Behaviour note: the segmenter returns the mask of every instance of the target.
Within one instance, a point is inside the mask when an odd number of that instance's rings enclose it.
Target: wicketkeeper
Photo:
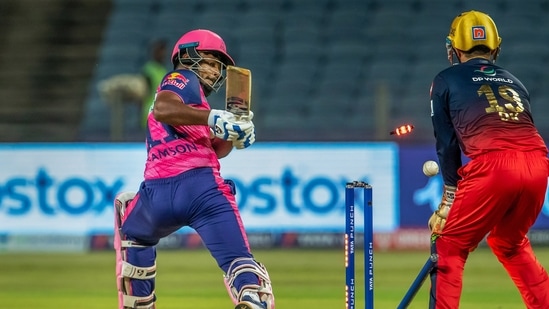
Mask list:
[[[224,273],[224,280],[229,294],[238,309],[274,309],[274,297],[269,276],[265,267],[255,259],[251,252],[235,198],[234,185],[221,177],[219,159],[229,154],[233,147],[240,149],[248,148],[255,140],[255,131],[251,113],[249,117],[237,118],[231,113],[210,108],[206,98],[212,91],[216,91],[223,85],[225,66],[234,64],[221,37],[209,30],[197,29],[184,34],[175,44],[172,54],[174,69],[165,76],[158,88],[152,109],[148,116],[146,143],[147,158],[144,173],[144,180],[136,194],[127,192],[119,194],[115,201],[115,246],[117,259],[116,270],[120,309],[131,308],[155,308],[156,246],[160,239],[185,226],[193,228],[200,236],[204,244]]]
[[[549,173],[548,150],[533,122],[528,91],[518,79],[506,70],[494,64],[500,50],[501,39],[494,22],[487,14],[476,11],[469,11],[461,14],[453,20],[446,42],[449,62],[453,65],[439,73],[434,79],[431,90],[431,114],[438,157],[444,182],[444,190],[440,207],[428,221],[433,234],[432,251],[438,255],[438,262],[431,274],[431,296],[429,309],[458,308],[462,287],[463,270],[467,258],[487,234],[487,243],[517,287],[528,309],[549,309],[549,276],[536,258],[526,234],[537,218],[544,202]],[[461,153],[472,160],[462,167]]]

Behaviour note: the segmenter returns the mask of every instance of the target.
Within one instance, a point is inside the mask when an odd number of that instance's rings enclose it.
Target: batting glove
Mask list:
[[[446,219],[449,213],[451,207],[454,201],[456,189],[456,187],[452,186],[444,185],[444,189],[441,202],[438,208],[432,215],[429,219],[428,224],[429,228],[433,234],[441,234],[442,231],[446,223]]]
[[[212,130],[214,135],[217,137],[227,141],[234,141],[238,139],[242,139],[246,135],[246,131],[253,127],[253,123],[250,121],[237,121],[237,120],[234,114],[227,111],[221,110],[212,109],[208,117],[208,124]]]
[[[233,146],[237,149],[243,149],[247,148],[252,145],[255,141],[255,127],[253,127],[253,122],[252,124],[252,128],[246,131],[246,133],[243,137],[233,141]]]

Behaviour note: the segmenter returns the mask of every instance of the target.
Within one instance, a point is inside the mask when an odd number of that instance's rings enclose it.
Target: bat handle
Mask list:
[[[438,255],[434,253],[430,255],[430,256],[422,268],[414,281],[403,298],[401,302],[396,309],[405,309],[408,307],[428,276],[435,266],[438,259]]]

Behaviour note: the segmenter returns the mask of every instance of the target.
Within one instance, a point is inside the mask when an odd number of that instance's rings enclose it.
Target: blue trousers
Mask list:
[[[185,226],[193,228],[201,238],[204,244],[216,261],[219,267],[226,273],[232,261],[236,258],[253,258],[234,196],[234,187],[222,179],[218,172],[210,168],[198,168],[170,178],[149,180],[143,181],[135,198],[128,206],[122,226],[122,231],[126,238],[150,247],[142,248],[127,248],[127,262],[136,266],[145,267],[153,266],[156,257],[155,246],[159,240]],[[136,296],[148,296],[154,289],[154,279],[149,280],[132,280],[132,294]],[[238,290],[245,285],[258,283],[258,278],[252,273],[244,273],[236,278],[235,286]],[[181,261],[185,261],[184,256]]]

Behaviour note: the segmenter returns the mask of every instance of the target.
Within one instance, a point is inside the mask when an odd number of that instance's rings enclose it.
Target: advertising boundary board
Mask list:
[[[374,189],[374,228],[377,245],[382,249],[422,247],[426,221],[440,199],[441,175],[429,178],[422,174],[421,166],[425,160],[436,160],[433,145],[400,145],[392,143],[258,143],[248,149],[235,151],[228,157],[221,160],[223,176],[234,180],[237,187],[237,199],[252,242],[264,247],[275,246],[339,246],[338,236],[343,230],[344,185],[347,181],[358,180],[370,183]],[[81,251],[90,248],[101,249],[100,239],[112,236],[112,200],[117,192],[127,190],[134,191],[140,186],[146,154],[142,143],[115,143],[50,144],[34,143],[30,144],[0,144],[0,161],[4,162],[0,176],[0,251],[23,250]],[[548,244],[549,210],[547,199],[544,208],[531,233],[532,243]],[[358,193],[356,204],[359,208],[357,220],[357,232],[362,233],[361,198]],[[183,227],[177,234],[193,234],[192,230]],[[194,239],[190,246],[198,245]]]
[[[381,206],[374,213],[376,231],[392,231],[398,227],[398,149],[395,143],[256,143],[253,147],[243,150],[234,150],[229,157],[221,159],[221,175],[235,182],[237,191],[236,197],[244,222],[249,232],[337,232],[342,229],[344,220],[344,189],[346,182],[358,180],[368,182],[375,188],[374,201]],[[122,191],[136,191],[141,184],[146,156],[144,145],[139,144],[6,144],[0,145],[0,162],[10,162],[3,166],[0,176],[0,234],[23,234],[90,235],[98,233],[112,233],[113,219],[112,202],[116,194]],[[360,208],[357,219],[357,227],[361,228]],[[358,209],[363,204],[359,195],[357,201]]]

